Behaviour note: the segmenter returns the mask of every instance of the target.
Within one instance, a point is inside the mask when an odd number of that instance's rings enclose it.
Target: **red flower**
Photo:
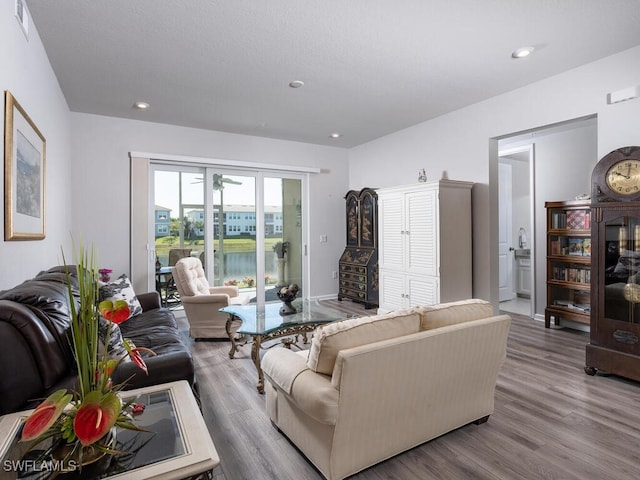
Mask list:
[[[137,347],[128,339],[124,339],[124,345],[132,361],[141,369],[148,375],[147,365],[141,355],[141,351],[145,351],[155,356],[155,352],[147,348],[141,347]]]
[[[95,390],[87,394],[76,414],[73,425],[74,431],[83,446],[89,445],[95,442],[104,436],[116,422],[120,413],[122,405],[119,397],[113,392],[109,392],[105,394],[99,391]]]
[[[22,431],[21,440],[24,441],[35,439],[49,429],[61,415],[65,407],[72,399],[72,395],[67,393],[66,389],[62,389],[55,392],[45,399],[31,414],[26,421]]]
[[[99,310],[101,315],[108,320],[116,324],[120,324],[128,319],[130,314],[129,304],[124,300],[116,300],[115,302],[110,300],[106,300],[99,303]]]

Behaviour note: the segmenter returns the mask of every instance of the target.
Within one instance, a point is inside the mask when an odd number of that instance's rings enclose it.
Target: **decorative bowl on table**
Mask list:
[[[278,297],[283,303],[279,311],[280,315],[289,315],[297,313],[297,310],[293,306],[291,302],[295,299],[299,291],[299,288],[297,284],[292,284],[287,287],[283,287],[278,289],[276,293]]]

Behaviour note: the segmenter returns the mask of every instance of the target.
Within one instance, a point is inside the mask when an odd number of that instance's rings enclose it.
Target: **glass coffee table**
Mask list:
[[[78,470],[75,465],[65,466],[61,463],[37,461],[37,453],[25,455],[27,443],[18,443],[19,433],[24,420],[31,411],[12,413],[0,417],[0,479],[18,479],[41,480],[57,478],[66,479],[85,479],[90,480],[108,478],[131,480],[153,479],[158,480],[173,480],[205,476],[220,463],[219,458],[190,387],[185,380],[119,393],[123,399],[137,398],[135,402],[145,404],[144,412],[136,417],[136,424],[149,432],[139,432],[121,429],[116,429],[114,449],[128,453],[110,456]]]
[[[252,337],[251,358],[257,370],[258,376],[257,389],[259,393],[264,394],[264,378],[261,366],[260,351],[262,342],[293,335],[306,334],[315,330],[318,326],[328,323],[345,319],[350,316],[343,312],[329,307],[316,300],[309,300],[297,299],[292,304],[298,313],[287,315],[280,315],[281,302],[275,302],[262,304],[238,305],[233,305],[221,308],[219,311],[230,314],[226,324],[226,330],[231,342],[229,357],[233,358],[237,349],[235,337],[232,333],[231,328],[232,321],[241,321],[241,325],[237,331],[238,334],[248,335]],[[288,341],[284,346],[289,346]]]

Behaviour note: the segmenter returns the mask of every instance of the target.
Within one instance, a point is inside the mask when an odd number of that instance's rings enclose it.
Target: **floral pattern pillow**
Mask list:
[[[142,307],[136,296],[131,283],[126,274],[123,274],[112,282],[101,285],[99,289],[99,295],[100,301],[110,300],[114,302],[117,300],[125,300],[129,305],[130,314],[127,320],[138,314],[142,313]]]

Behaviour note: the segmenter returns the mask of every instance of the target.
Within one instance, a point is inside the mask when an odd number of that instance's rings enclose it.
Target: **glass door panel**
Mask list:
[[[639,324],[640,318],[640,218],[632,216],[621,216],[605,222],[605,234],[606,248],[604,258],[604,287],[600,289],[604,294],[604,315],[605,319]]]
[[[185,256],[199,256],[204,249],[204,201],[203,174],[201,170],[195,169],[191,171],[180,171],[154,170],[154,213],[155,217],[154,234],[156,257],[156,266],[172,266],[181,258]]]
[[[209,169],[212,173],[213,203],[213,246],[214,252],[213,279],[210,283],[217,286],[228,285],[235,285],[244,291],[255,291],[257,286],[256,224],[256,176],[233,174]]]
[[[292,284],[298,285],[300,292],[298,296],[303,297],[305,293],[303,289],[303,270],[302,266],[303,256],[302,219],[302,183],[300,179],[264,177],[264,240],[265,262],[265,296],[267,301],[277,301],[276,290]]]

